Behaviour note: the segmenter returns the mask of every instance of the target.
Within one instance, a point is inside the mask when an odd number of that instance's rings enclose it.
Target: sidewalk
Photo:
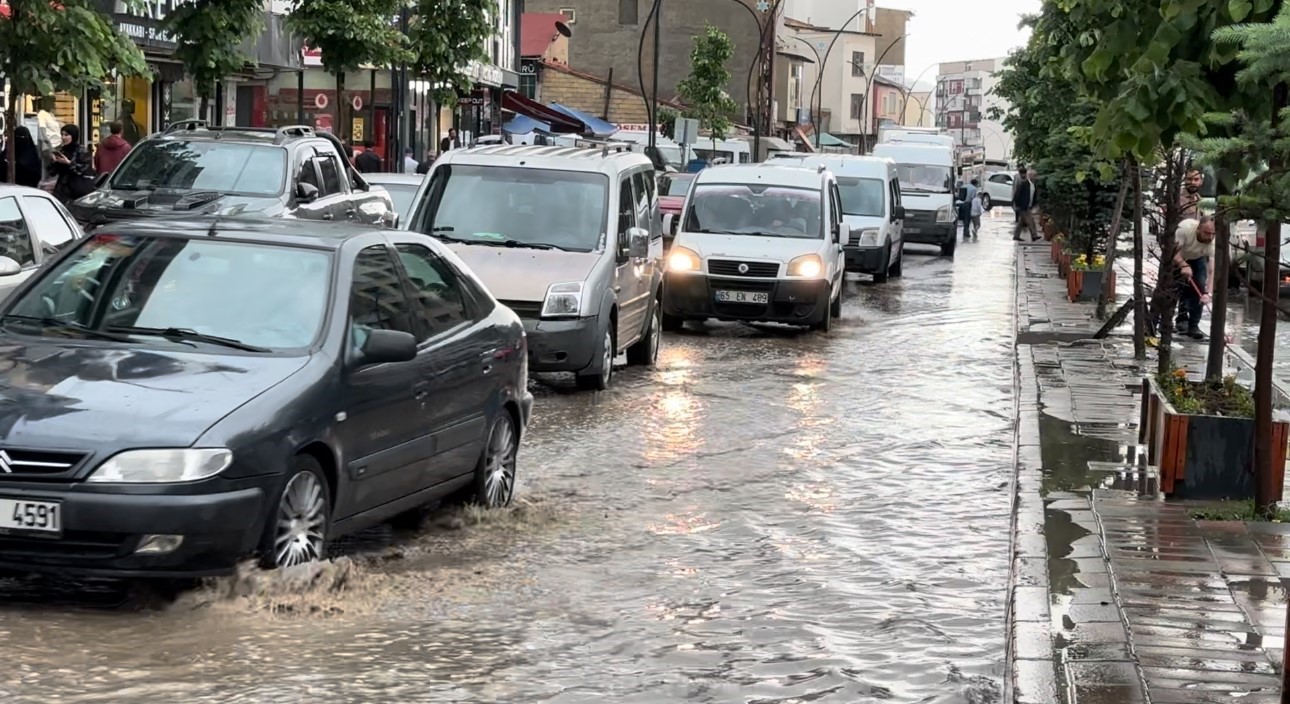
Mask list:
[[[1100,326],[1091,303],[1070,304],[1046,245],[1019,245],[1017,267],[1017,477],[1014,501],[1013,569],[1010,584],[1008,702],[1097,704],[1231,702],[1258,704],[1278,701],[1287,594],[1279,575],[1290,575],[1290,525],[1194,521],[1183,504],[1165,503],[1157,493],[1156,477],[1142,467],[1137,439],[1139,380],[1156,362],[1136,363],[1130,339],[1121,335],[1100,341],[1089,339]],[[1190,345],[1177,352],[1181,365],[1198,369],[1204,360],[1204,345]],[[1121,276],[1121,301],[1128,297],[1131,278]]]

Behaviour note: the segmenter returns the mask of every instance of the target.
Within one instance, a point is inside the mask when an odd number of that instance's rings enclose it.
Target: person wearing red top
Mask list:
[[[133,147],[122,136],[123,124],[117,120],[109,124],[110,135],[101,141],[94,155],[94,167],[98,174],[109,174],[121,163]]]

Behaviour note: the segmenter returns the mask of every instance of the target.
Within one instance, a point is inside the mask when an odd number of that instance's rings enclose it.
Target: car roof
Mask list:
[[[400,185],[419,185],[425,180],[425,175],[421,174],[385,173],[366,173],[363,178],[369,183],[379,185],[393,184]]]
[[[47,198],[54,198],[51,194],[41,189],[18,185],[0,183],[0,195],[25,195],[29,196],[36,195],[43,196]]]
[[[806,168],[811,168],[823,165],[835,174],[875,174],[884,176],[895,169],[895,161],[888,157],[861,155],[823,154],[816,155],[802,154],[794,157],[778,157],[772,162],[765,162],[778,166],[787,166],[800,165]]]
[[[149,136],[148,140],[217,141],[251,143],[269,145],[282,145],[292,142],[308,139],[325,139],[331,141],[326,134],[317,132],[311,127],[304,125],[289,125],[277,128],[231,127],[213,126],[202,120],[184,120],[172,124],[162,131]]]
[[[762,164],[738,165],[724,165],[706,168],[698,174],[697,183],[748,184],[762,183],[771,185],[812,189],[818,189],[822,187],[825,178],[820,169],[766,162]]]
[[[596,148],[553,146],[510,145],[488,145],[464,149],[451,150],[442,156],[437,164],[457,164],[487,166],[509,166],[513,167],[570,171],[597,172],[613,175],[625,170],[642,166],[654,166],[644,154],[629,151],[625,146],[607,146]]]
[[[86,238],[102,235],[175,236],[191,237],[204,235],[221,238],[333,250],[338,250],[349,240],[372,234],[390,234],[391,230],[348,223],[334,223],[284,218],[264,219],[236,217],[202,216],[180,216],[129,220],[104,224]]]

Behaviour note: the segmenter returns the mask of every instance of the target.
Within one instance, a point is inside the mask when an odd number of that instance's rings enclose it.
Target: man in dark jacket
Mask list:
[[[357,170],[361,173],[376,173],[382,171],[382,161],[375,151],[376,146],[374,141],[369,139],[363,142],[364,151],[354,159],[354,164]]]
[[[101,141],[93,157],[96,173],[101,174],[112,173],[130,151],[132,147],[123,137],[123,124],[117,120],[109,124],[109,136]]]
[[[1023,229],[1029,229],[1031,241],[1037,241],[1039,237],[1038,229],[1034,218],[1034,208],[1037,203],[1037,195],[1036,172],[1032,169],[1027,172],[1027,178],[1017,185],[1013,200],[1013,207],[1018,217],[1013,237],[1014,241],[1022,241],[1021,234]]]

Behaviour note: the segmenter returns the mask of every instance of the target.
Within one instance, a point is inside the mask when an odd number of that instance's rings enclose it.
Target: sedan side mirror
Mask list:
[[[838,241],[840,246],[845,248],[851,244],[851,229],[849,225],[845,223],[843,223],[838,226]]]
[[[319,196],[320,191],[317,187],[309,183],[301,182],[296,185],[296,196],[298,201],[302,203],[310,203],[316,200]]]
[[[7,256],[0,256],[0,277],[14,276],[20,273],[22,268],[19,262]]]
[[[892,207],[892,222],[902,221],[906,218],[905,208],[901,205],[896,205]]]
[[[412,334],[402,331],[378,329],[367,331],[367,337],[361,349],[358,364],[362,366],[410,361],[416,358],[417,352],[417,343],[415,338]]]
[[[631,258],[647,258],[649,253],[650,232],[643,228],[636,227],[629,229],[627,233],[628,239],[628,253]]]

